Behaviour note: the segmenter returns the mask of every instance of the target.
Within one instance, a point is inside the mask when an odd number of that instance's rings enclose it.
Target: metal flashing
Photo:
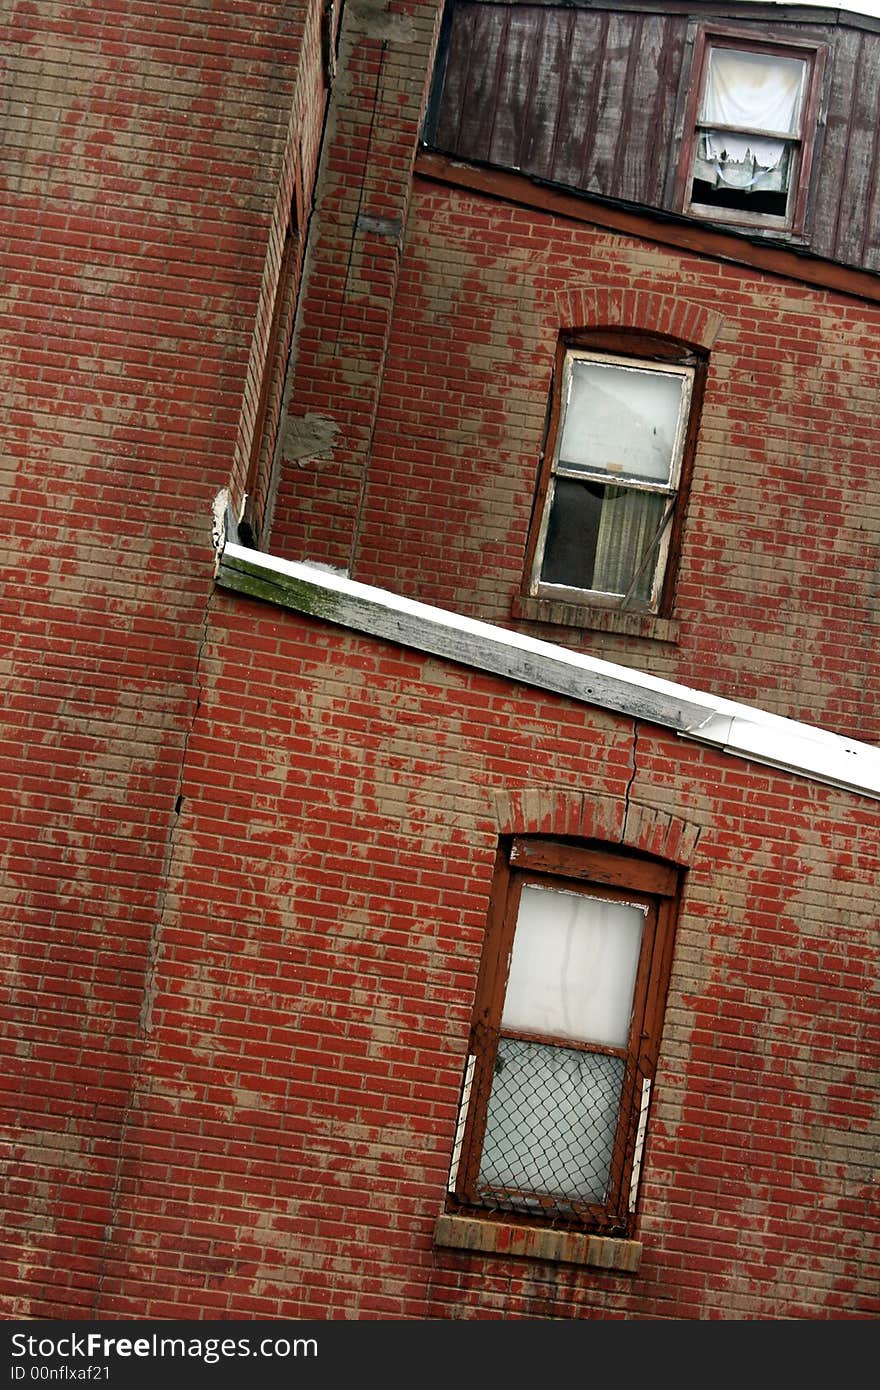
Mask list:
[[[291,562],[229,542],[220,556],[216,583],[222,588],[264,600],[360,632],[676,731],[680,737],[716,747],[728,754],[880,800],[880,748],[838,734],[666,680],[355,581],[340,573],[308,562]]]

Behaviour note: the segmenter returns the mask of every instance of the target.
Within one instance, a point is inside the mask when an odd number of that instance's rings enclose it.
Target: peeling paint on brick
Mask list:
[[[339,435],[339,424],[332,419],[311,414],[303,416],[288,415],[281,425],[279,449],[281,455],[285,460],[300,464],[309,459],[331,458]]]

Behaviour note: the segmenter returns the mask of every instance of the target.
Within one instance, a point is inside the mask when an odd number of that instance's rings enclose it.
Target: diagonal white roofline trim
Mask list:
[[[832,732],[686,686],[352,580],[340,572],[308,561],[293,562],[228,541],[218,556],[217,583],[222,588],[254,597],[363,633],[674,730],[682,738],[717,747],[726,753],[880,800],[880,748]]]

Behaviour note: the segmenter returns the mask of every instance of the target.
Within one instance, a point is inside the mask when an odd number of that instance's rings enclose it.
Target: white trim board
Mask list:
[[[350,629],[674,730],[680,737],[717,747],[728,753],[880,800],[880,748],[556,645],[353,581],[339,572],[310,563],[287,561],[228,541],[219,558],[217,582],[220,587],[267,601]]]

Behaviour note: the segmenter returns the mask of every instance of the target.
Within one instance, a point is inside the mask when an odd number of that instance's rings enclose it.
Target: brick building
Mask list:
[[[8,1317],[391,1318],[866,1318],[878,1314],[876,962],[880,758],[876,703],[880,310],[880,20],[847,11],[765,4],[397,4],[121,4],[13,6],[7,28],[8,440],[4,456],[4,1025],[6,1216],[2,1303]]]

